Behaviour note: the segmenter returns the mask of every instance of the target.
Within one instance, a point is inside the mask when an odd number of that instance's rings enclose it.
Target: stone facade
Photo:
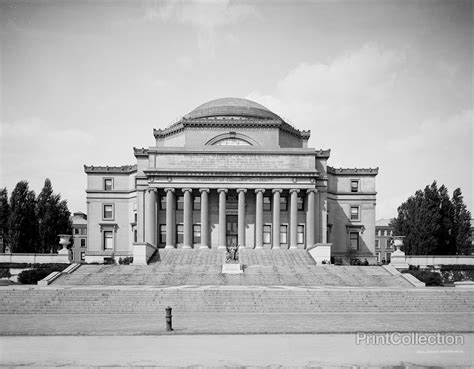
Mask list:
[[[123,167],[85,166],[87,177],[87,204],[89,236],[86,261],[101,261],[106,257],[134,256],[134,263],[145,263],[156,248],[224,248],[232,244],[249,248],[310,249],[322,245],[332,244],[332,255],[344,258],[351,256],[375,259],[375,177],[379,169],[335,169],[326,165],[331,151],[308,148],[309,131],[300,131],[261,105],[244,99],[226,98],[211,101],[197,108],[177,122],[164,129],[154,130],[155,145],[148,148],[133,148],[137,164]]]
[[[76,263],[81,263],[85,261],[85,255],[87,248],[87,215],[81,212],[76,212],[71,216],[72,230],[73,235],[72,240],[72,261]]]
[[[375,230],[375,254],[377,258],[377,262],[382,263],[382,264],[391,262],[391,256],[395,249],[393,243],[393,228],[389,226],[390,219],[380,219],[376,221]]]

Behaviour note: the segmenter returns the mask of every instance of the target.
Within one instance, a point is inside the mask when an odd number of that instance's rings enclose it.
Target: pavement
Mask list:
[[[375,332],[445,332],[474,333],[474,313],[315,313],[311,314],[257,313],[217,313],[213,314],[193,313],[173,313],[173,332],[166,332],[165,311],[154,314],[0,314],[0,336],[21,335],[25,336],[52,335],[86,335],[93,336],[136,335],[189,335],[204,334],[209,335],[234,334],[238,335],[261,334],[313,334]]]

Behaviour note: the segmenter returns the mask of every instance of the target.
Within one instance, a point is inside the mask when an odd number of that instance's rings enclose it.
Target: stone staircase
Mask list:
[[[468,313],[474,311],[474,291],[451,288],[396,289],[358,288],[321,288],[255,287],[251,288],[211,287],[193,287],[179,287],[157,288],[149,287],[135,288],[93,288],[89,287],[63,288],[25,288],[18,287],[0,289],[1,314],[145,314],[162,313],[165,306],[171,306],[174,313],[341,313],[373,312],[382,313],[439,312]]]

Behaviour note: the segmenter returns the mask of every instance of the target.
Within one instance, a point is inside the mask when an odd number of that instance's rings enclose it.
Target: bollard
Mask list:
[[[169,331],[173,331],[172,324],[172,308],[168,306],[168,307],[165,308],[166,314],[166,330]]]

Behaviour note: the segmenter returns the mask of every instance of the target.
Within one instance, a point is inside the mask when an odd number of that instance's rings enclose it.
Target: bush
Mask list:
[[[20,269],[33,268],[38,269],[47,268],[51,268],[59,270],[57,271],[61,271],[63,270],[69,266],[69,264],[61,263],[0,263],[0,268],[16,268]]]
[[[440,271],[465,271],[470,270],[474,271],[474,265],[441,265],[440,269],[442,270]]]
[[[423,282],[428,286],[441,286],[443,285],[441,275],[438,273],[426,270],[405,270],[401,272],[403,273],[407,273],[412,275],[416,278]]]
[[[9,268],[0,268],[0,278],[10,278],[11,276],[11,274]]]
[[[128,256],[130,257],[119,258],[119,264],[128,265],[132,263],[133,263],[133,257],[132,257]]]
[[[37,284],[38,281],[44,278],[52,272],[52,270],[46,269],[42,268],[44,269],[36,269],[26,270],[22,272],[18,275],[18,281],[22,284]]]

